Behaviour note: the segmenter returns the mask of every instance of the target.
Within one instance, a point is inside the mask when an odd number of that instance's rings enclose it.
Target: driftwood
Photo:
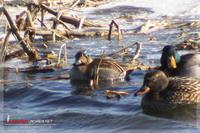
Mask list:
[[[60,17],[60,21],[61,20],[64,22],[74,25],[75,27],[79,27],[80,23],[80,19],[75,18],[67,16],[61,15]],[[47,6],[43,4],[41,4],[40,7],[51,14],[55,16],[58,16],[59,13],[51,9]],[[94,24],[90,23],[92,22],[84,21],[83,26],[88,27],[101,27],[101,25]],[[36,6],[38,6],[37,4]]]
[[[23,12],[16,16],[16,20],[15,20],[17,28],[19,29],[17,30],[24,30],[25,28],[25,21],[23,17],[26,13],[26,11],[23,11]]]
[[[45,12],[44,14],[44,9],[41,9],[41,22],[40,20],[41,24],[41,27],[45,26],[44,25],[44,16]]]
[[[79,3],[80,5],[80,0],[75,1],[73,4],[72,4],[70,9],[72,9],[78,5]]]
[[[136,60],[139,56],[141,51],[141,48],[142,44],[137,42],[135,42],[135,43],[121,49],[117,51],[110,54],[108,54],[105,56],[113,57],[117,54],[119,54],[124,53],[127,49],[132,47],[136,45],[137,47],[135,53],[135,55],[130,57],[133,58],[128,62],[131,64],[135,64]]]
[[[17,27],[16,26],[16,25],[12,20],[9,14],[5,8],[3,6],[2,8],[3,12],[7,19],[10,25],[12,33],[14,34],[20,43],[22,48],[23,48],[24,52],[28,54],[26,55],[28,55],[30,60],[36,60],[40,58],[35,49],[34,49],[30,46],[31,45],[27,43],[20,35]]]
[[[61,31],[56,29],[55,30],[51,29],[44,28],[46,29],[38,29],[35,31],[35,35],[40,36],[52,36],[52,31],[56,32],[56,34],[57,34],[59,38],[66,39],[76,37],[80,38],[83,37],[107,37],[108,35],[108,30],[98,29],[79,31],[73,31],[70,29],[66,29],[65,31]],[[114,31],[116,32],[114,32],[111,34],[118,35],[118,32]]]
[[[26,33],[25,31],[25,36],[28,36],[30,41],[33,42],[34,40],[35,28],[34,21],[36,20],[38,12],[40,11],[40,7],[35,7],[34,4],[31,3],[27,5],[27,10],[26,12],[27,16],[25,22],[25,29]]]
[[[41,19],[43,20],[41,20],[37,18],[37,19],[41,24],[41,28],[43,28],[43,27],[47,29],[49,28],[44,24],[43,18]]]
[[[133,46],[137,45],[137,48],[136,53],[138,53],[134,55],[137,55],[139,54],[137,51],[142,48],[140,46],[141,44],[137,42],[133,44],[132,44],[117,51],[107,55],[108,56],[112,56],[122,52],[129,48],[133,47]],[[135,56],[134,59],[136,59]],[[137,57],[138,57],[139,56],[137,56]]]
[[[65,30],[70,31],[73,29],[69,28],[69,26],[65,25],[67,24],[62,21],[58,19],[53,20],[55,21],[59,24],[62,24],[65,28]]]
[[[118,34],[118,40],[122,40],[123,38],[122,32],[118,24],[113,20],[112,20],[109,26],[110,28],[109,29],[108,40],[111,40],[112,31],[113,25],[117,28]]]
[[[109,90],[105,90],[104,93],[107,99],[112,99],[116,98],[119,99],[123,96],[127,96],[128,95],[133,94],[137,91],[119,91]]]
[[[51,72],[55,71],[53,67],[49,66],[45,66],[47,67],[41,67],[43,68],[37,67],[31,67],[27,68],[19,69],[19,72],[34,73],[42,73]]]
[[[141,51],[141,46],[143,45],[137,42],[135,43],[137,46],[136,51],[134,56],[132,60],[132,61],[136,60],[139,56]]]
[[[6,54],[5,56],[5,60],[7,60],[17,57],[19,57],[25,54],[24,50],[22,49],[17,51],[16,51],[9,54]]]
[[[66,39],[77,37],[79,38],[82,37],[108,37],[109,41],[111,38],[111,34],[114,35],[118,35],[118,40],[121,40],[123,37],[121,29],[119,27],[114,20],[111,22],[109,31],[106,29],[96,29],[80,30],[83,25],[84,26],[92,26],[96,27],[101,25],[96,25],[89,22],[85,20],[85,16],[81,19],[65,16],[60,12],[57,12],[51,9],[47,6],[43,4],[35,5],[37,4],[28,4],[28,11],[24,12],[27,14],[26,20],[22,19],[22,15],[18,15],[17,24],[19,29],[23,28],[20,28],[20,24],[24,25],[23,31],[24,29],[25,31],[25,36],[28,36],[29,40],[27,40],[33,42],[34,38],[34,35],[38,35],[43,37],[45,41]],[[55,20],[54,18],[53,20],[53,24],[52,29],[49,29],[47,25],[44,24],[44,12],[48,12],[56,16]],[[42,27],[46,28],[42,31],[44,29],[35,29],[34,22],[35,18],[36,19],[41,23],[41,27]],[[71,24],[78,28],[79,30],[73,31],[67,24],[67,23]],[[62,24],[64,26],[64,30],[60,30],[56,28],[58,24]],[[39,8],[41,12],[41,20],[39,20],[35,15],[39,12]],[[114,25],[117,29],[117,31],[111,30]]]
[[[8,40],[11,33],[11,31],[8,31],[8,32],[5,38],[4,37],[4,42],[2,46],[1,45],[0,58],[0,62],[3,62],[5,57],[5,50],[8,43]]]
[[[70,9],[72,9],[76,7],[95,7],[101,4],[106,3],[106,1],[103,2],[103,0],[74,0],[76,1],[72,3],[70,7]]]
[[[107,99],[111,99],[116,98],[120,99],[122,97],[120,96],[125,96],[129,94],[129,92],[122,91],[118,91],[106,90],[104,93]]]
[[[200,39],[196,40],[189,39],[187,40],[186,40],[182,42],[181,43],[176,45],[177,50],[195,50],[199,48],[200,48]]]

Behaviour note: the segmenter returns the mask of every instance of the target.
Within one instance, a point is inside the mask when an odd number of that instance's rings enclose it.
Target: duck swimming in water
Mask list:
[[[118,62],[113,59],[109,57],[100,57],[92,59],[90,56],[86,55],[83,51],[79,51],[75,56],[75,63],[73,64],[73,68],[71,69],[70,76],[71,81],[79,81],[88,82],[90,83],[96,80],[103,81],[109,81],[123,79],[126,77],[129,72],[137,68],[137,66],[138,62],[135,62],[135,64],[126,64],[119,62]]]
[[[168,45],[163,48],[161,59],[161,65],[160,70],[164,71],[168,76],[185,76],[194,77],[200,79],[200,55],[199,53],[193,54],[188,54],[180,56],[176,50],[176,48],[175,47],[171,45]]]
[[[175,108],[180,105],[189,105],[196,104],[200,103],[200,80],[194,78],[184,77],[172,77],[168,78],[165,74],[164,72],[157,70],[149,72],[145,75],[143,85],[135,94],[135,96],[139,95],[143,96],[141,105],[143,110],[143,112],[147,113],[156,112],[165,112],[169,111],[169,112]]]

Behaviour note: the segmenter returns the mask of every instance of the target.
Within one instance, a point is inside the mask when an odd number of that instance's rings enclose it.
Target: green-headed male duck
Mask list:
[[[176,50],[176,48],[175,47],[171,45],[168,45],[163,48],[161,59],[161,66],[160,70],[164,71],[168,76],[185,76],[194,77],[200,79],[200,55],[199,53],[193,54],[188,54],[180,56]]]
[[[73,67],[71,70],[70,75],[71,81],[81,81],[90,83],[96,81],[96,80],[101,81],[111,81],[115,80],[124,79],[129,71],[131,71],[137,68],[137,65],[131,64],[131,65],[118,62],[113,59],[109,57],[100,57],[92,59],[92,58],[87,55],[82,51],[79,51],[75,56],[75,62]]]
[[[194,78],[184,77],[172,77],[168,78],[165,74],[164,72],[157,70],[150,72],[146,74],[144,80],[143,85],[135,94],[136,96],[139,95],[143,96],[142,101],[142,107],[143,111],[147,113],[152,112],[165,112],[170,110],[174,108],[179,105],[187,105],[196,104],[200,103],[200,80]]]

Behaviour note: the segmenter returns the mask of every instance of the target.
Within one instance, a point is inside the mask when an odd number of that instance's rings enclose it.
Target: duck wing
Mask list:
[[[98,68],[98,67],[102,68],[111,69],[115,71],[122,72],[126,71],[126,70],[123,66],[113,59],[101,58],[103,59],[99,58],[96,58],[96,60],[95,58],[91,64],[89,64],[89,68]]]
[[[165,92],[167,101],[174,104],[193,104],[200,103],[200,80],[194,78],[184,77],[173,77],[175,78],[171,78],[167,89],[165,89],[169,91]]]

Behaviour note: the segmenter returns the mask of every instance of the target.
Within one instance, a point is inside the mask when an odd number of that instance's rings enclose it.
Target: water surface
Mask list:
[[[182,32],[178,29],[164,29],[154,31],[148,34],[143,34],[125,35],[123,41],[118,42],[114,37],[111,42],[105,39],[107,38],[84,38],[65,41],[68,47],[68,52],[69,64],[62,69],[53,72],[39,73],[15,73],[15,67],[23,68],[28,66],[31,64],[17,59],[13,59],[5,63],[0,65],[1,79],[13,81],[5,84],[1,84],[2,104],[3,109],[1,113],[3,114],[3,120],[7,120],[8,116],[12,119],[41,120],[52,120],[53,122],[49,125],[26,126],[26,125],[9,126],[7,125],[1,126],[5,132],[19,132],[23,130],[26,132],[31,132],[46,131],[51,132],[60,131],[94,132],[131,132],[135,131],[139,132],[152,131],[166,129],[161,131],[171,131],[178,132],[183,129],[187,132],[197,132],[198,126],[198,119],[186,120],[181,115],[178,120],[176,119],[162,118],[144,114],[140,106],[141,97],[135,97],[131,94],[120,99],[107,99],[104,94],[105,89],[131,91],[139,89],[142,84],[144,75],[147,71],[135,71],[130,74],[130,80],[117,82],[111,85],[101,85],[99,90],[91,90],[86,86],[75,84],[77,85],[72,85],[69,80],[42,80],[43,77],[61,76],[59,75],[67,76],[73,62],[75,53],[80,50],[86,50],[86,53],[94,57],[103,53],[111,53],[123,47],[131,44],[135,42],[142,42],[142,51],[139,60],[146,64],[154,66],[159,65],[160,54],[163,46],[169,44],[176,44],[184,40],[184,38],[177,39],[177,36]],[[111,20],[112,18],[106,17],[114,13],[119,13],[115,11],[122,8],[117,7],[114,12],[108,9],[100,14],[89,11],[82,12],[86,14],[90,14],[90,19],[94,19],[97,16],[105,16],[102,18]],[[132,20],[126,21],[118,19],[120,24],[124,25],[124,30],[130,30],[137,25]],[[150,8],[145,6],[141,8],[141,12],[136,12],[136,14],[142,14],[148,16],[155,13],[154,8],[148,9]],[[60,45],[64,42],[59,42],[51,46],[53,51],[58,52]],[[176,21],[188,21],[186,16],[179,17],[173,19]],[[144,23],[140,15],[138,15],[136,19],[139,23]],[[198,32],[199,29],[192,30],[187,28],[188,33]],[[153,37],[152,36],[158,39],[155,41],[149,41],[149,37]],[[129,9],[135,11],[130,8],[123,13],[127,15]],[[134,48],[130,51],[134,54]],[[142,6],[141,2],[138,6]],[[151,19],[155,19],[154,15]],[[159,15],[156,19],[160,19]],[[105,20],[103,24],[107,24]],[[107,6],[110,8],[113,6]],[[110,14],[107,14],[108,10]],[[103,6],[102,8],[107,8]]]

